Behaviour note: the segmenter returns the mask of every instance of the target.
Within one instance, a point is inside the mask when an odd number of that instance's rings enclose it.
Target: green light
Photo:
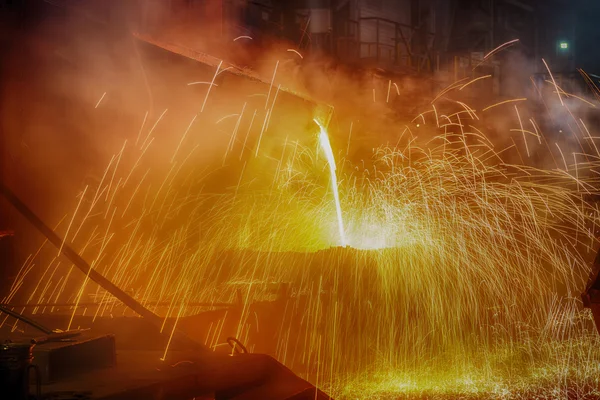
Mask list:
[[[569,43],[565,41],[561,41],[559,45],[561,50],[567,50],[569,47]]]

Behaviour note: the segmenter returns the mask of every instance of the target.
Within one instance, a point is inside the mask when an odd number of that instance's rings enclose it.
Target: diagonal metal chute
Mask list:
[[[95,270],[74,250],[66,243],[49,227],[25,204],[9,189],[0,181],[0,192],[12,206],[32,224],[37,229],[55,246],[60,249],[64,256],[92,280],[98,284],[126,306],[158,327],[162,326],[163,319],[148,309],[101,274]],[[205,346],[195,341],[180,331],[174,331],[173,339],[195,350],[208,350]]]
[[[26,317],[19,313],[12,310],[4,305],[0,304],[0,312],[4,313],[13,317],[35,328],[48,335],[54,332],[52,330],[33,320]]]

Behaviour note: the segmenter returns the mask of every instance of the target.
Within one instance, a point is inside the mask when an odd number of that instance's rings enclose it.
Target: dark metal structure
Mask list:
[[[248,354],[235,338],[228,340],[234,349],[238,346],[243,350],[235,356],[214,353],[192,340],[179,330],[175,330],[174,335],[187,352],[171,355],[169,359],[160,358],[156,351],[132,352],[123,352],[118,359],[115,367],[108,370],[95,370],[83,375],[80,369],[74,376],[68,373],[61,375],[60,363],[73,365],[74,360],[100,360],[92,366],[112,365],[103,356],[112,353],[106,350],[104,344],[114,347],[114,339],[79,340],[76,347],[69,343],[48,347],[45,352],[40,353],[41,364],[50,369],[53,359],[57,364],[55,377],[65,377],[42,387],[47,396],[59,393],[86,393],[89,399],[133,400],[138,399],[175,400],[206,396],[221,400],[234,399],[330,399],[327,395],[269,356],[257,354]],[[17,211],[26,218],[77,267],[124,304],[153,324],[162,323],[161,319],[89,266],[83,259],[49,228],[16,196],[7,187],[0,183],[0,192]],[[18,372],[19,382],[23,381],[30,364],[28,359],[6,371],[3,376],[12,376]],[[42,342],[57,343],[50,330],[32,321],[27,321],[48,335]],[[2,307],[1,311],[5,311],[20,319],[24,318]],[[58,335],[60,341],[71,338]],[[46,374],[46,379],[51,381],[50,376]]]
[[[163,323],[161,318],[143,306],[132,297],[111,282],[95,270],[84,260],[50,228],[43,222],[10,190],[0,181],[0,192],[8,202],[50,241],[54,245],[59,248],[62,254],[88,277],[110,293],[125,305],[138,314],[148,320],[159,328]],[[204,346],[200,345],[177,331],[175,339],[181,341],[194,350],[199,351],[205,350]]]

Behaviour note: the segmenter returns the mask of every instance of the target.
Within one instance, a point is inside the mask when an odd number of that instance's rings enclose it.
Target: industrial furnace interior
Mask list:
[[[580,66],[569,31],[578,12],[597,12],[559,1],[254,1],[1,1],[3,54],[0,93],[0,273],[0,391],[15,399],[445,399],[600,398],[600,296],[598,242],[599,207],[598,76]],[[540,3],[555,6],[553,16]]]

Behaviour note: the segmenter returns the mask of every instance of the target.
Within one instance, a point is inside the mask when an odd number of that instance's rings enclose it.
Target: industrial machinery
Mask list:
[[[33,318],[22,315],[25,308],[17,307],[13,304],[1,306],[0,316],[3,321],[16,319],[22,322],[18,330],[9,328],[0,331],[0,376],[3,387],[11,388],[10,398],[21,399],[105,399],[224,399],[330,399],[327,395],[270,356],[262,354],[250,354],[238,339],[231,337],[227,340],[233,350],[217,352],[189,336],[171,320],[166,322],[168,329],[162,330],[165,320],[134,299],[131,295],[91,267],[77,252],[48,226],[4,184],[0,182],[0,194],[51,243],[59,249],[62,254],[73,266],[139,317],[122,317],[111,321],[107,318],[94,324],[92,330],[73,329],[65,332],[52,328],[63,325],[60,315],[38,315]],[[173,62],[182,68],[182,81],[200,72],[213,71],[225,72],[219,79],[219,86],[228,85],[240,91],[242,86],[251,93],[271,84],[249,71],[226,64],[207,54],[189,50],[154,38],[138,35],[133,39],[140,49],[153,57]],[[290,101],[295,111],[310,122],[316,118],[326,125],[331,115],[331,107],[320,105],[305,96],[277,87],[281,102]],[[97,21],[90,21],[94,33],[111,40],[111,28]],[[61,2],[46,2],[48,7],[63,6]],[[165,357],[164,345],[169,340],[171,345]],[[77,14],[77,18],[89,19],[89,15]],[[0,237],[12,233],[0,230]]]
[[[0,331],[0,383],[10,399],[128,399],[251,399],[330,399],[327,395],[270,356],[262,354],[251,354],[237,338],[231,337],[226,340],[232,346],[232,352],[217,352],[189,336],[171,321],[166,322],[168,329],[161,333],[165,321],[92,267],[67,243],[48,226],[22,201],[4,183],[0,182],[0,194],[51,243],[60,249],[61,255],[82,273],[139,317],[97,323],[92,330],[75,329],[66,331],[54,329],[60,316],[39,315],[33,318],[23,315],[24,310],[14,305],[0,305],[0,318],[5,322],[15,319],[21,322],[18,330],[10,328]],[[223,84],[228,84],[237,88],[243,85],[250,90],[258,86],[273,85],[248,71],[229,65],[220,65],[219,60],[207,54],[191,51],[148,37],[137,35],[137,44],[156,57],[177,58],[190,74],[203,70],[226,71]],[[316,117],[326,126],[331,115],[331,107],[320,105],[306,97],[281,88],[280,100],[295,102],[295,111],[310,121]],[[172,342],[167,357],[162,347],[167,340]],[[0,238],[13,232],[0,230]],[[46,2],[51,7],[62,5]]]
[[[121,351],[116,355],[114,335],[98,335],[85,331],[54,331],[6,307],[1,307],[0,311],[18,319],[46,336],[36,337],[28,329],[6,340],[0,349],[0,376],[4,385],[11,388],[15,398],[26,399],[30,394],[29,383],[34,382],[37,388],[36,398],[57,399],[157,399],[188,399],[195,398],[234,399],[330,399],[327,395],[271,357],[260,354],[250,354],[236,338],[227,339],[235,354],[215,353],[177,329],[173,329],[177,350],[171,352],[168,358],[160,358],[160,351],[152,350]],[[52,243],[61,249],[62,255],[109,293],[140,315],[155,330],[146,335],[158,334],[163,320],[93,269],[67,244],[62,244],[62,239],[39,219],[9,188],[0,183],[0,192],[8,202],[43,234]],[[35,378],[30,378],[30,370],[36,371]]]

